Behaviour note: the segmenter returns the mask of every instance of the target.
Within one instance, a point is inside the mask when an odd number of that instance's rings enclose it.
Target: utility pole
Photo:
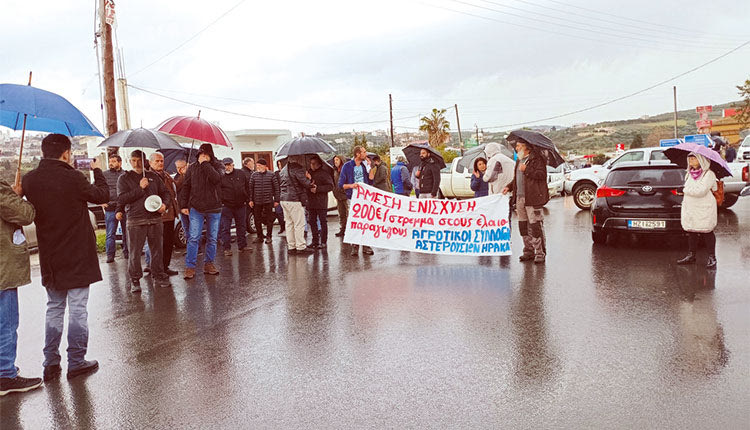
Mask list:
[[[114,13],[114,4],[107,0],[99,0],[99,8],[100,36],[102,40],[102,59],[104,95],[104,102],[106,118],[105,129],[105,135],[110,136],[118,131],[115,89],[114,66],[114,61],[112,37],[112,26],[107,22],[108,16],[113,17]]]
[[[390,125],[391,143],[391,147],[394,147],[395,145],[394,132],[393,117],[392,98],[392,94],[389,94],[389,101],[390,121]]]
[[[460,124],[459,113],[458,109],[457,104],[454,104],[454,107],[456,115],[456,119],[458,131],[458,135],[460,146],[461,155],[463,156],[464,154],[464,145],[461,134],[461,129]]]
[[[677,129],[678,125],[677,112],[677,101],[676,90],[676,86],[673,86],[674,109],[674,138],[676,139],[678,136],[678,131]]]
[[[479,144],[479,131],[478,126],[479,125],[475,124],[476,132],[476,140],[478,146]]]

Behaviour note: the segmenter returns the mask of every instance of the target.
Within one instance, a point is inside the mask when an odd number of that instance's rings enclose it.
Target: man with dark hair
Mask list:
[[[323,170],[321,157],[315,156],[310,161],[310,169],[307,174],[307,178],[311,180],[313,187],[307,191],[308,199],[308,221],[312,234],[312,241],[310,248],[327,249],[328,229],[327,221],[328,199],[328,193],[334,189],[332,172],[324,169]],[[320,230],[318,227],[318,221],[320,224]]]
[[[437,198],[439,190],[441,178],[440,173],[440,168],[437,163],[431,155],[430,151],[426,149],[420,149],[420,164],[417,168],[415,175],[418,179],[420,192],[419,197],[421,199],[433,199]]]
[[[221,178],[221,197],[222,205],[219,236],[223,247],[225,256],[231,256],[231,230],[232,220],[234,219],[238,250],[241,252],[250,251],[247,245],[245,220],[249,191],[249,183],[244,172],[234,168],[234,164],[231,158],[227,157],[222,160],[225,168],[224,174]]]
[[[26,392],[42,386],[42,379],[20,377],[16,365],[19,316],[18,295],[17,288],[31,283],[28,246],[21,226],[32,224],[35,214],[34,206],[22,198],[23,192],[20,184],[11,185],[0,179],[0,257],[0,316],[0,396],[15,392]]]
[[[176,197],[176,187],[174,179],[164,169],[165,160],[163,154],[159,152],[153,152],[149,158],[151,169],[163,182],[169,196],[168,200],[163,201],[167,208],[161,217],[163,227],[162,232],[162,256],[164,271],[166,275],[170,276],[177,275],[178,272],[169,268],[174,247],[175,227],[174,229],[176,216],[179,212]]]
[[[306,246],[306,242],[304,237],[305,219],[305,212],[304,207],[307,203],[307,198],[306,191],[312,188],[312,184],[305,175],[304,160],[304,156],[296,155],[289,156],[287,165],[280,171],[280,197],[286,223],[287,231],[287,246],[289,255],[310,255],[313,251]]]
[[[123,258],[127,259],[128,257],[126,218],[124,216],[121,221],[116,219],[117,207],[117,183],[121,175],[125,173],[122,167],[122,160],[120,156],[116,154],[111,154],[108,160],[109,169],[103,173],[109,187],[110,201],[102,205],[105,212],[106,238],[105,245],[108,264],[114,262],[116,250],[116,235],[118,223],[120,224],[122,233],[122,252]]]
[[[162,179],[156,173],[144,170],[144,161],[145,157],[142,151],[136,150],[131,153],[131,165],[134,169],[121,176],[118,182],[118,200],[120,211],[125,211],[128,220],[127,227],[128,241],[131,247],[128,264],[132,294],[141,292],[140,279],[143,275],[141,264],[141,254],[146,241],[151,254],[150,271],[155,284],[164,287],[171,286],[168,276],[164,271],[163,254],[163,234],[162,215],[166,212],[170,197]],[[159,197],[162,203],[155,212],[146,207],[146,199],[154,195]],[[118,212],[117,218],[122,218],[123,212]]]
[[[373,186],[385,192],[392,192],[392,187],[390,181],[390,170],[387,165],[385,166],[382,165],[382,160],[379,155],[372,156],[372,165],[369,173],[369,177],[373,184]]]
[[[355,146],[353,153],[354,158],[344,164],[341,171],[338,186],[345,190],[347,198],[347,211],[351,204],[352,193],[353,189],[358,188],[360,183],[372,184],[364,162],[367,157],[367,152],[362,146]],[[351,245],[351,256],[357,256],[359,251],[359,245]],[[373,255],[373,250],[368,246],[363,246],[363,254],[368,255]]]
[[[91,163],[94,179],[93,186],[83,174],[72,167],[71,143],[68,137],[60,134],[51,134],[42,139],[43,158],[37,167],[23,178],[22,187],[29,202],[33,204],[36,210],[35,221],[37,234],[42,283],[46,287],[48,297],[46,319],[44,357],[44,381],[57,377],[61,372],[59,346],[63,330],[66,301],[69,308],[68,344],[68,379],[98,369],[98,361],[85,361],[88,339],[87,305],[89,293],[89,285],[102,280],[97,252],[96,238],[90,220],[87,202],[102,204],[109,202],[109,187],[96,159]]]
[[[249,206],[253,209],[258,237],[255,241],[259,243],[264,240],[263,233],[263,226],[266,225],[266,231],[265,242],[268,244],[272,243],[272,231],[274,219],[274,208],[279,206],[280,198],[280,185],[276,177],[273,172],[268,171],[266,159],[261,159],[257,161],[256,170],[251,177],[249,189]]]
[[[221,176],[222,166],[215,158],[211,144],[202,144],[198,152],[198,162],[191,165],[187,171],[178,199],[182,213],[190,217],[189,237],[186,255],[186,264],[185,279],[194,279],[199,245],[205,222],[207,225],[207,229],[204,268],[204,274],[218,275],[219,271],[214,264],[222,206],[221,199]]]

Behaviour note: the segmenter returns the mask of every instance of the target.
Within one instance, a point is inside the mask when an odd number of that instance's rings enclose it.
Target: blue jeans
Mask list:
[[[151,263],[151,254],[150,249],[148,245],[148,243],[146,243],[143,248],[143,252],[145,257],[145,265],[149,267],[150,267]]]
[[[274,208],[276,219],[277,219],[280,226],[280,228],[282,231],[285,227],[285,223],[283,210],[281,206],[282,205],[280,205]]]
[[[61,360],[59,348],[63,330],[65,310],[67,301],[69,315],[68,332],[68,347],[67,351],[68,361],[68,369],[75,369],[84,366],[88,340],[88,319],[87,305],[89,294],[89,287],[70,289],[71,290],[61,290],[47,289],[48,298],[45,327],[44,366],[59,365]]]
[[[185,234],[186,238],[189,238],[189,233],[190,229],[189,228],[190,224],[189,219],[189,215],[187,215],[180,213],[179,216],[182,227]]]
[[[308,209],[308,222],[310,226],[312,234],[312,245],[327,244],[328,234],[327,217],[327,209]]]
[[[194,269],[197,264],[197,255],[203,228],[205,220],[207,226],[207,231],[205,255],[205,262],[213,262],[215,259],[217,242],[221,213],[200,212],[190,207],[189,232],[189,236],[186,257],[186,267]]]
[[[122,230],[122,240],[121,245],[124,258],[128,256],[126,225],[126,219],[123,215],[123,221],[116,220],[116,211],[105,211],[106,239],[105,243],[106,253],[108,258],[114,258],[116,251],[116,235],[118,222],[120,223]]]
[[[17,375],[15,364],[17,349],[17,330],[19,323],[19,317],[17,289],[0,290],[0,378],[15,378]]]
[[[246,211],[245,206],[235,208],[229,207],[223,207],[221,212],[220,229],[219,236],[224,250],[229,250],[231,247],[231,229],[232,219],[234,219],[236,231],[238,250],[247,247],[246,232]],[[261,231],[258,236],[262,235]]]

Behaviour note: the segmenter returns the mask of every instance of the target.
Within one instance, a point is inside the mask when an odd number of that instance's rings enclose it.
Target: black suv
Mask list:
[[[591,208],[592,224],[592,240],[596,243],[605,243],[608,233],[616,231],[647,234],[673,232],[682,232],[680,214],[683,195],[682,190],[685,180],[685,170],[673,164],[661,163],[630,163],[616,167],[610,171],[604,182],[596,191],[596,198]]]

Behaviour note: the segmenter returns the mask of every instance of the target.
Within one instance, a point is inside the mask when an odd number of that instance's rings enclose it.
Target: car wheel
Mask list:
[[[574,202],[579,209],[585,210],[590,209],[595,199],[596,195],[596,188],[593,184],[585,183],[574,188],[573,192],[573,196]]]
[[[723,203],[718,207],[721,209],[727,209],[734,205],[738,200],[740,195],[736,194],[725,194]]]
[[[592,231],[592,241],[596,244],[606,244],[607,238],[607,233],[603,231]]]
[[[177,226],[174,233],[175,235],[174,239],[176,247],[181,248],[186,248],[187,244],[187,236],[180,221]]]

